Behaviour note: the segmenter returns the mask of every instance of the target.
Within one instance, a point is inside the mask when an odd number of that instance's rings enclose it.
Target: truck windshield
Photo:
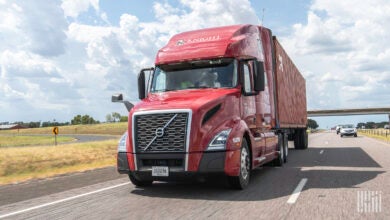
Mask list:
[[[231,58],[222,58],[224,59],[202,60],[170,64],[157,66],[154,73],[151,85],[150,92],[159,92],[191,89],[214,88],[232,88],[237,86],[237,61]]]

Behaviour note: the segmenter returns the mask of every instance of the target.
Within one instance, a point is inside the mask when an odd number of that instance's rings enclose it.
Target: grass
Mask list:
[[[122,135],[127,129],[127,122],[122,122],[120,123],[106,123],[87,125],[77,125],[59,126],[59,134],[89,134],[112,135]],[[43,128],[32,128],[28,129],[8,130],[0,130],[0,134],[46,134],[52,134],[53,127],[45,127]]]
[[[7,147],[22,146],[43,145],[53,145],[55,144],[55,140],[54,136],[33,136],[21,135],[23,136],[17,135],[1,135],[0,138],[0,147]],[[75,139],[71,137],[61,136],[57,136],[57,143],[61,143],[68,142],[75,140]]]
[[[45,178],[66,173],[89,170],[109,166],[115,165],[116,161],[117,140],[110,140],[106,141],[94,142],[53,146],[27,147],[16,147],[0,148],[0,185],[24,181],[36,178]]]
[[[390,131],[385,129],[360,129],[358,132],[363,135],[369,137],[373,138],[387,142],[390,142]]]

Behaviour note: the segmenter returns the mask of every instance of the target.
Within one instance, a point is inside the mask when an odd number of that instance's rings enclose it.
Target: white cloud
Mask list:
[[[345,108],[375,106],[387,106],[390,99],[390,89],[389,82],[383,79],[390,75],[390,46],[388,42],[390,38],[390,3],[384,0],[362,1],[357,2],[352,0],[341,1],[331,0],[315,0],[311,6],[307,18],[307,24],[294,24],[294,33],[282,39],[283,43],[301,70],[312,73],[307,80],[307,88],[309,109],[340,108]]]
[[[118,24],[112,24],[108,22],[110,14],[101,9],[98,0],[64,1],[42,1],[8,1],[0,3],[0,90],[5,95],[0,97],[0,105],[2,109],[0,121],[11,120],[48,120],[52,118],[59,120],[70,120],[75,114],[88,114],[102,121],[106,114],[114,111],[126,113],[124,107],[116,104],[109,103],[110,97],[113,93],[120,92],[133,101],[138,100],[137,95],[136,75],[141,68],[153,65],[157,50],[166,44],[170,37],[179,32],[202,28],[242,23],[259,24],[259,19],[248,0],[182,0],[173,5],[168,1],[162,3],[156,2],[153,6],[155,21],[145,22],[130,13],[121,15]],[[386,100],[390,100],[388,87],[390,82],[389,73],[390,46],[386,46],[389,39],[390,27],[386,26],[390,17],[389,4],[384,1],[367,1],[357,3],[351,0],[342,2],[315,0],[309,10],[307,24],[296,24],[292,35],[281,38],[282,43],[307,79],[307,87],[309,108],[320,108],[355,107],[386,104]],[[89,23],[81,18],[85,15],[94,23]],[[346,95],[342,90],[350,90],[354,92]],[[51,113],[60,110],[60,116]],[[29,109],[28,116],[25,109]]]
[[[64,15],[67,16],[71,17],[76,18],[82,13],[88,11],[90,7],[93,7],[95,11],[99,11],[99,0],[63,0],[61,6],[64,11]]]
[[[35,1],[7,1],[0,9],[0,49],[4,50],[8,49],[13,50],[24,50],[44,56],[57,56],[65,52],[65,45],[64,43],[66,39],[65,31],[67,27],[67,22],[63,16],[57,16],[62,14],[62,9],[58,6],[59,1],[50,1],[39,0]]]
[[[75,114],[88,114],[103,121],[105,115],[110,112],[124,110],[123,106],[109,103],[111,94],[122,91],[130,100],[137,101],[136,76],[141,68],[153,65],[157,50],[167,43],[171,36],[179,32],[200,28],[240,23],[257,23],[258,19],[248,0],[236,1],[209,0],[203,1],[180,1],[178,5],[173,6],[168,3],[154,3],[155,22],[142,22],[136,16],[129,14],[121,15],[119,24],[111,25],[108,21],[108,14],[100,8],[98,0],[83,0],[79,1],[67,0],[47,1],[39,0],[32,2],[28,1],[24,2],[14,1],[1,2],[0,13],[0,63],[1,67],[0,82],[0,92],[7,95],[0,97],[0,103],[2,110],[0,121],[11,120],[49,120],[53,118],[60,120],[70,120]],[[87,15],[93,23],[86,23],[81,16]],[[61,112],[60,117],[53,113],[54,109]],[[10,103],[5,108],[3,103]],[[24,111],[29,108],[29,115]]]

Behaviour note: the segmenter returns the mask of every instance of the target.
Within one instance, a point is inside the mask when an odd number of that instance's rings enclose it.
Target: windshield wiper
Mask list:
[[[192,86],[187,88],[192,89],[204,89],[209,88],[213,88],[215,87],[203,86]]]
[[[177,91],[174,89],[164,89],[160,90],[155,90],[151,92],[164,92],[173,91]]]

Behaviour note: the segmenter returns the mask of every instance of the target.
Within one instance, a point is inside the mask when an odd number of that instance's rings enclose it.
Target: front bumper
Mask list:
[[[344,136],[345,135],[346,136],[350,136],[355,135],[358,133],[355,131],[341,131],[340,134]]]
[[[190,154],[189,158],[194,158],[201,157],[198,164],[196,171],[189,171],[185,169],[185,154],[162,153],[150,154],[137,154],[136,158],[137,170],[131,170],[129,167],[128,156],[132,157],[131,153],[119,152],[117,158],[117,169],[120,174],[129,174],[131,173],[136,175],[143,179],[154,180],[171,180],[192,178],[212,175],[225,174],[225,165],[226,151],[219,151],[217,152],[207,152]],[[158,177],[152,176],[152,166],[165,166],[169,167],[169,177]]]

